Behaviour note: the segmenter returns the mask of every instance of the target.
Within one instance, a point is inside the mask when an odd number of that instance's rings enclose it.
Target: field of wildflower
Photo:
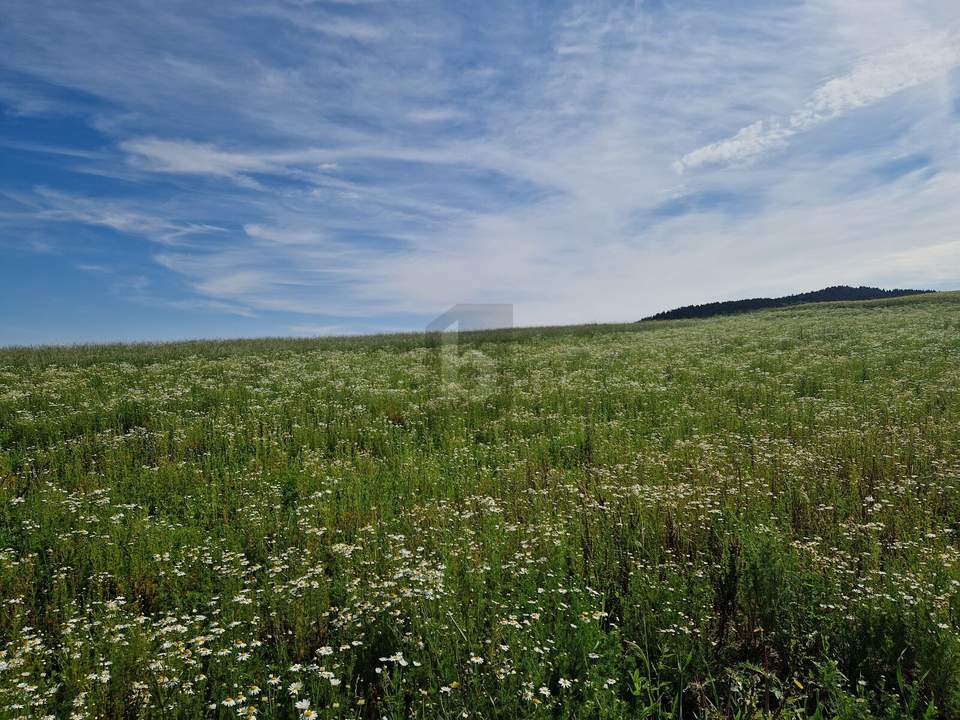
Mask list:
[[[915,300],[814,306],[705,320],[467,334],[456,347],[419,336],[0,350],[0,718],[960,718],[960,297],[943,293]]]

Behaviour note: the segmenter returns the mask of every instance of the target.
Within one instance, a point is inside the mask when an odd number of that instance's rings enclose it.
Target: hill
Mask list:
[[[296,719],[449,718],[719,720],[723,718],[960,718],[960,546],[960,292],[864,301],[825,303],[690,322],[462,332],[459,347],[431,346],[425,334],[333,339],[282,339],[0,350],[0,717]]]
[[[810,303],[844,301],[860,301],[892,298],[934,292],[929,290],[901,289],[888,290],[865,286],[854,287],[843,285],[830,287],[815,291],[774,298],[754,298],[684,306],[644,318],[640,321],[687,319],[737,314],[761,309],[782,307]]]

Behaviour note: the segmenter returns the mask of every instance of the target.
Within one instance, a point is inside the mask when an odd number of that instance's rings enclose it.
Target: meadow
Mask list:
[[[455,349],[420,335],[318,340],[273,340],[0,350],[0,718],[959,718],[960,697],[960,295],[939,294],[897,301],[815,305],[705,320],[471,333]]]

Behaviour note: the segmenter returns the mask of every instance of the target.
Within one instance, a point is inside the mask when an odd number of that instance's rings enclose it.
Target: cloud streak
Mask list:
[[[223,232],[223,228],[202,223],[174,222],[156,214],[150,214],[117,200],[93,198],[67,194],[44,187],[37,187],[29,194],[8,194],[7,198],[14,204],[14,210],[0,214],[0,218],[12,223],[53,223],[82,224],[106,228],[120,233],[144,236],[160,243],[173,245],[190,236],[208,235]]]
[[[787,117],[759,120],[743,128],[730,138],[701,147],[686,154],[674,165],[681,172],[706,166],[744,162],[781,147],[791,138],[858,109],[884,100],[898,93],[935,80],[960,65],[960,34],[941,34],[862,61],[849,73],[832,79],[819,87],[802,107]]]

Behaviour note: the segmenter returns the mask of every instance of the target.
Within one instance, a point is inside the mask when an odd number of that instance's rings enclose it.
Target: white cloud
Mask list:
[[[299,245],[314,245],[323,241],[322,237],[315,232],[310,230],[295,229],[291,230],[274,228],[256,224],[247,224],[243,229],[247,236],[260,240],[264,240],[273,243]]]
[[[17,116],[32,116],[52,114],[63,110],[63,103],[57,101],[42,93],[7,82],[0,82],[0,101],[5,107],[7,113]]]
[[[184,221],[174,221],[164,218],[159,210],[149,212],[141,209],[140,203],[67,194],[43,186],[34,188],[31,193],[7,193],[6,197],[16,209],[11,212],[0,214],[0,219],[6,219],[13,224],[36,223],[78,223],[103,227],[122,233],[144,236],[161,243],[177,244],[185,237],[221,233],[223,229],[214,225]]]
[[[197,283],[196,288],[201,293],[216,297],[221,296],[234,298],[240,296],[247,295],[263,287],[271,279],[267,273],[250,270],[244,270],[212,276],[201,282]]]
[[[40,143],[29,142],[6,139],[0,139],[0,147],[32,153],[38,153],[85,159],[100,159],[104,158],[104,154],[100,152]]]
[[[430,123],[451,121],[463,119],[467,115],[462,111],[452,107],[438,107],[432,108],[413,110],[407,113],[406,118],[414,122]]]
[[[740,130],[731,138],[699,148],[684,155],[674,166],[679,172],[708,165],[733,163],[748,160],[783,145],[790,138],[857,109],[885,99],[897,93],[934,80],[960,65],[960,35],[941,33],[862,61],[849,73],[832,79],[819,87],[802,107],[787,117],[759,120]]]
[[[175,141],[152,138],[142,138],[123,142],[119,146],[130,155],[132,161],[148,170],[159,172],[208,175],[234,177],[241,173],[252,172],[265,172],[275,167],[267,158],[253,154],[224,151],[210,144],[180,140]]]
[[[385,28],[373,24],[354,21],[346,18],[331,18],[313,26],[320,32],[360,41],[370,41],[382,39],[386,34]]]

